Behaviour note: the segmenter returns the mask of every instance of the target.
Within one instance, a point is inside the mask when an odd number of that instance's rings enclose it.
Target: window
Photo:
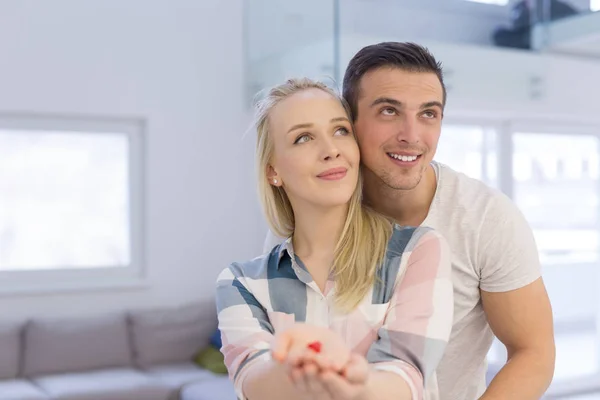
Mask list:
[[[589,378],[600,373],[599,344],[596,323],[598,315],[597,299],[598,277],[597,268],[600,261],[599,223],[600,159],[600,144],[597,136],[591,134],[573,133],[566,129],[561,132],[548,133],[518,129],[512,132],[513,199],[530,224],[537,242],[545,281],[554,311],[557,359],[553,385],[563,385]]]
[[[590,0],[590,10],[596,12],[596,11],[600,11],[600,0]]]
[[[491,186],[497,186],[498,175],[497,172],[496,132],[495,128],[476,125],[443,124],[442,130],[435,157],[435,160],[445,164],[473,178],[481,180]]]
[[[136,122],[76,121],[45,119],[20,119],[0,117],[0,224],[0,277],[5,277],[14,289],[54,287],[54,283],[67,282],[74,288],[100,283],[123,283],[125,278],[140,277],[141,269],[140,189],[141,177],[141,151],[140,124]]]
[[[477,123],[474,119],[460,122],[452,121],[443,125],[435,159],[457,170],[498,188],[510,196],[529,222],[538,246],[544,280],[553,308],[557,354],[556,370],[549,394],[569,393],[584,386],[596,385],[600,369],[600,338],[597,323],[600,318],[600,295],[598,291],[600,254],[600,127],[552,125],[503,121]],[[488,354],[488,383],[504,364],[506,357],[504,346],[496,340]]]
[[[542,265],[598,262],[599,244],[597,220],[598,216],[599,151],[597,138],[593,136],[560,134],[518,133],[513,136],[514,155],[513,153],[514,200],[525,215],[532,227],[538,244]]]

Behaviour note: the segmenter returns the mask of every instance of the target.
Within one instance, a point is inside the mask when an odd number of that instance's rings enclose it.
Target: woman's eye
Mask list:
[[[337,129],[336,128],[335,135],[342,135],[344,136],[349,134],[349,130],[347,128],[341,127]]]
[[[305,134],[300,136],[295,140],[294,144],[303,143],[308,141],[309,139],[310,141],[310,136],[307,134]]]

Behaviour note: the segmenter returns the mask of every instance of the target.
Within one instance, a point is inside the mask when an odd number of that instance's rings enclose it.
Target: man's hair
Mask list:
[[[350,108],[353,120],[358,117],[358,99],[360,95],[360,85],[363,76],[370,71],[381,68],[397,68],[409,72],[434,73],[438,78],[442,86],[443,94],[443,104],[446,104],[446,91],[441,63],[437,61],[428,49],[418,44],[407,42],[383,42],[378,44],[370,45],[363,48],[350,60],[343,79],[343,96]]]

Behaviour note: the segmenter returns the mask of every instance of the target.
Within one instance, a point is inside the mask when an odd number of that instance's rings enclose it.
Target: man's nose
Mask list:
[[[404,142],[410,144],[418,143],[419,139],[417,117],[411,116],[405,116],[400,123],[399,130],[397,136],[398,142]]]

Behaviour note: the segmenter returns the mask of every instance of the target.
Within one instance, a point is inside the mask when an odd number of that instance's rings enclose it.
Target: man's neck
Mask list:
[[[395,220],[396,223],[407,226],[420,226],[427,217],[436,190],[437,180],[433,166],[429,165],[426,169],[419,183],[414,189],[408,190],[399,190],[391,188],[383,183],[378,177],[372,174],[365,174],[364,190],[366,202],[377,211]]]

